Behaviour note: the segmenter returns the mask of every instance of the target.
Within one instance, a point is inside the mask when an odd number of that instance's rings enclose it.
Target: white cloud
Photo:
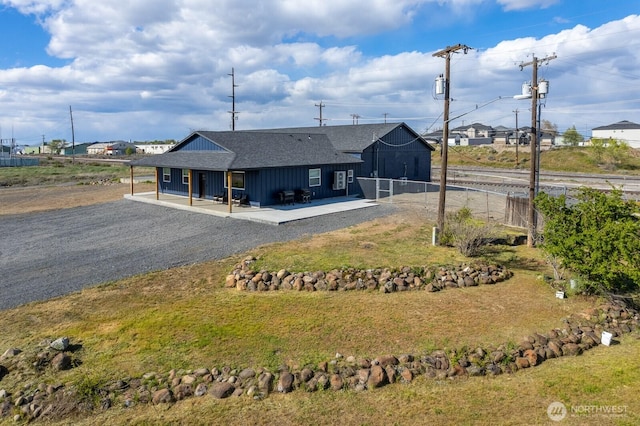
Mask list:
[[[68,60],[67,65],[0,69],[0,117],[10,117],[21,133],[41,135],[67,131],[68,105],[73,105],[79,135],[97,135],[91,139],[180,138],[193,128],[228,129],[232,66],[236,74],[236,110],[240,111],[237,129],[313,125],[321,99],[326,105],[324,116],[336,124],[351,121],[350,114],[359,113],[362,122],[382,119],[383,115],[407,121],[420,131],[442,114],[442,99],[433,99],[433,79],[444,71],[445,60],[433,57],[429,47],[383,55],[366,54],[357,43],[369,34],[407,27],[422,8],[444,4],[458,12],[489,0],[463,0],[443,2],[434,0],[376,0],[368,2],[273,0],[252,3],[226,0],[132,0],[128,2],[80,0],[73,2],[0,0],[1,4],[39,15],[51,37],[48,53]],[[639,58],[640,17],[634,15],[592,29],[580,24],[541,38],[524,37],[497,43],[488,49],[453,55],[452,64],[452,116],[470,112],[458,121],[484,121],[491,125],[512,124],[514,108],[527,109],[527,105],[506,98],[484,108],[474,108],[501,95],[509,97],[520,92],[521,83],[531,78],[530,67],[520,71],[518,64],[531,60],[531,52],[542,58],[555,52],[559,57],[540,69],[541,75],[550,80],[551,90],[544,115],[560,123],[576,119],[569,114],[577,105],[613,102],[612,91],[617,99],[640,98],[638,80]],[[506,10],[551,7],[553,0],[495,0]],[[616,117],[605,109],[593,119],[612,122],[635,117]],[[623,108],[613,103],[611,110]],[[342,43],[342,37],[354,37]]]
[[[561,0],[497,0],[497,2],[503,6],[505,11],[520,10],[536,8],[547,8],[557,3]]]

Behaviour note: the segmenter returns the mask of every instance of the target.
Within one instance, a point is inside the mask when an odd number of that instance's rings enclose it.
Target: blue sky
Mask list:
[[[587,136],[591,128],[624,120],[640,122],[640,0],[557,0],[384,0],[370,1],[316,0],[207,1],[195,0],[130,0],[125,3],[113,0],[0,0],[0,138],[15,137],[19,144],[38,144],[43,138],[71,140],[69,105],[74,111],[75,141],[181,139],[194,129],[229,130],[230,124],[231,68],[235,70],[237,129],[317,125],[318,103],[323,102],[326,125],[352,124],[356,114],[360,122],[405,121],[417,131],[441,129],[442,98],[433,94],[433,79],[444,71],[444,59],[432,56],[436,51],[461,42],[475,50],[453,56],[451,82],[452,116],[462,115],[452,126],[478,122],[493,126],[515,126],[515,108],[521,111],[520,121],[526,123],[529,103],[512,99],[531,76],[531,66],[520,71],[519,63],[556,54],[557,58],[540,67],[540,77],[549,80],[550,88],[541,116],[564,130],[572,125]]]

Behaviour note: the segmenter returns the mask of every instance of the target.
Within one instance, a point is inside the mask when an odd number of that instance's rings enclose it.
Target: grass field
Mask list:
[[[92,184],[100,181],[113,182],[119,182],[120,178],[130,177],[130,167],[126,165],[94,162],[82,162],[69,159],[62,160],[42,158],[39,166],[23,167],[0,167],[0,187],[51,185],[67,183],[74,183],[79,185]],[[134,168],[135,176],[153,176],[153,169],[145,168]]]
[[[410,292],[383,294],[376,292],[303,293],[294,292],[244,293],[223,288],[225,276],[242,257],[177,268],[110,283],[61,298],[0,312],[0,349],[33,347],[44,339],[66,336],[83,348],[75,355],[83,360],[81,367],[46,377],[49,382],[98,384],[124,377],[139,377],[146,372],[219,367],[266,367],[273,370],[284,364],[294,368],[332,359],[336,352],[370,359],[380,355],[410,353],[418,355],[435,350],[517,343],[528,334],[562,326],[562,318],[598,303],[597,299],[578,296],[558,301],[552,289],[537,277],[548,272],[536,250],[523,247],[503,247],[485,253],[485,259],[502,263],[516,273],[511,280],[495,285],[443,291],[438,293]],[[443,381],[420,378],[409,384],[397,384],[369,392],[296,392],[286,395],[272,395],[258,402],[248,397],[219,401],[210,397],[192,398],[170,406],[142,406],[126,409],[120,405],[86,419],[65,420],[74,424],[213,424],[424,424],[526,424],[547,422],[546,407],[555,400],[570,405],[627,405],[625,417],[606,418],[587,416],[567,420],[568,424],[633,424],[640,420],[640,404],[636,396],[640,388],[640,342],[636,333],[625,337],[620,345],[597,348],[580,357],[550,360],[540,366],[511,375]],[[440,264],[465,261],[454,249],[431,247],[427,233],[431,224],[412,215],[382,219],[322,235],[309,236],[296,242],[258,247],[250,253],[259,257],[258,266],[271,270],[282,268],[299,271],[348,266],[365,267]],[[12,387],[10,375],[0,383],[0,387]]]
[[[76,386],[101,385],[115,379],[140,376],[151,371],[187,370],[203,367],[266,367],[274,370],[283,364],[294,368],[332,359],[336,353],[370,359],[384,354],[425,354],[434,350],[519,343],[524,336],[562,326],[564,317],[600,304],[599,298],[574,295],[565,300],[556,299],[553,289],[539,277],[550,272],[537,249],[500,246],[484,252],[483,259],[504,264],[515,273],[512,279],[498,284],[437,292],[406,292],[387,294],[376,292],[287,292],[245,293],[223,288],[225,277],[245,255],[258,256],[257,267],[272,270],[311,271],[347,267],[367,268],[450,264],[468,261],[453,249],[430,246],[433,220],[420,212],[405,211],[398,215],[320,235],[310,235],[294,242],[259,247],[237,257],[165,270],[108,283],[71,295],[0,312],[0,353],[15,347],[32,352],[44,340],[65,336],[83,348],[73,354],[83,362],[72,370],[55,374],[47,369],[43,378],[9,375],[0,380],[0,388],[13,392],[41,381]],[[565,403],[570,415],[558,424],[627,425],[640,424],[640,333],[630,333],[610,347],[600,346],[578,357],[554,359],[515,374],[492,377],[437,380],[420,377],[408,384],[395,384],[364,392],[353,391],[274,394],[260,401],[247,397],[218,400],[211,397],[191,398],[172,405],[140,405],[125,409],[121,402],[106,411],[97,410],[91,417],[65,419],[54,424],[215,424],[308,425],[523,424],[552,424],[546,410],[551,402]],[[39,210],[39,205],[50,205],[61,193],[50,189],[26,196],[22,212]],[[91,202],[110,201],[129,188],[125,186],[87,186],[95,195]],[[594,406],[625,408],[619,416],[584,411]],[[66,166],[60,168],[77,177],[79,172]],[[0,419],[2,424],[15,424],[10,417]],[[82,201],[64,200],[66,207]],[[87,194],[79,191],[78,200],[87,199]]]

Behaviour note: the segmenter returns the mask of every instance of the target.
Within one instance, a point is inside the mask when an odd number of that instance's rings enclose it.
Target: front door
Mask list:
[[[205,198],[206,190],[205,192],[206,186],[206,174],[204,173],[199,173],[199,198],[203,199]]]

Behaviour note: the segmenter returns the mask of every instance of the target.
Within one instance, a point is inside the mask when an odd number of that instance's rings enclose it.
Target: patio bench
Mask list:
[[[295,192],[290,190],[286,190],[278,193],[278,196],[281,204],[294,204],[295,200]]]

